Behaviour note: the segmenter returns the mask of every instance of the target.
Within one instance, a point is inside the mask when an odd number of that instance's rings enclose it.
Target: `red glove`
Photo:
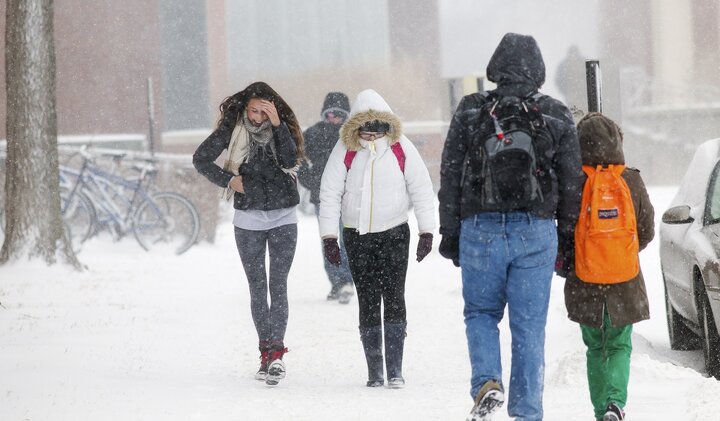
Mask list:
[[[336,238],[324,238],[323,241],[323,250],[324,256],[332,265],[336,266],[340,266],[341,260],[340,249]]]
[[[417,254],[416,254],[418,262],[422,261],[430,252],[432,250],[433,234],[431,233],[422,233],[419,237],[417,248]]]

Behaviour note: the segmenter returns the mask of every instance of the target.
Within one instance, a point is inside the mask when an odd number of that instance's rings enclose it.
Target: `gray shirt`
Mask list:
[[[233,223],[236,227],[247,230],[260,231],[266,231],[283,225],[292,224],[297,224],[298,220],[296,210],[296,206],[285,208],[266,211],[258,210],[242,210],[236,209],[234,214]]]

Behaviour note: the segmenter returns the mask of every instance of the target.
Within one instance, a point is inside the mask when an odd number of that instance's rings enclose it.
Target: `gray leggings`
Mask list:
[[[294,257],[297,240],[297,224],[288,224],[265,231],[246,230],[235,227],[235,237],[238,250],[245,273],[248,280],[251,300],[251,312],[258,336],[259,342],[283,343],[288,320],[287,278]],[[269,283],[266,268],[266,248],[269,249]],[[268,303],[268,286],[270,295],[270,303]]]

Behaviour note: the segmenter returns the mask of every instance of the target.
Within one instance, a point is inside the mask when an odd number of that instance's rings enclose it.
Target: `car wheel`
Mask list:
[[[672,350],[699,350],[702,346],[699,336],[692,331],[686,324],[684,319],[678,313],[671,304],[667,290],[667,285],[665,285],[665,301],[668,330],[670,346]]]
[[[703,333],[702,347],[706,371],[710,376],[720,379],[720,339],[707,295],[704,290],[700,297],[700,320]]]

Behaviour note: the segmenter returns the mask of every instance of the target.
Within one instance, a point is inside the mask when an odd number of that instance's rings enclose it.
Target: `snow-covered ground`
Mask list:
[[[463,420],[472,405],[469,393],[469,367],[463,321],[459,270],[434,252],[422,263],[411,261],[407,281],[408,329],[404,368],[407,388],[399,390],[365,388],[366,369],[357,329],[357,301],[346,306],[324,300],[330,285],[324,275],[315,217],[301,215],[298,250],[289,279],[290,319],[285,343],[291,351],[285,356],[288,374],[278,387],[270,388],[252,378],[258,365],[257,339],[250,315],[247,286],[234,243],[229,209],[214,244],[203,243],[178,258],[147,254],[130,238],[117,243],[101,238],[91,240],[79,257],[89,268],[80,274],[65,268],[22,262],[0,268],[0,421],[44,420]],[[651,301],[651,320],[636,324],[627,419],[637,421],[720,419],[720,383],[703,375],[700,351],[671,351],[668,345],[657,239],[640,255]],[[567,320],[563,302],[563,279],[555,278],[547,331],[547,358],[545,396],[545,420],[593,420],[585,379],[584,351],[578,326]],[[672,187],[650,188],[658,219],[676,190]],[[501,329],[506,377],[509,366],[509,331],[505,322]],[[494,419],[509,420],[504,409]]]

